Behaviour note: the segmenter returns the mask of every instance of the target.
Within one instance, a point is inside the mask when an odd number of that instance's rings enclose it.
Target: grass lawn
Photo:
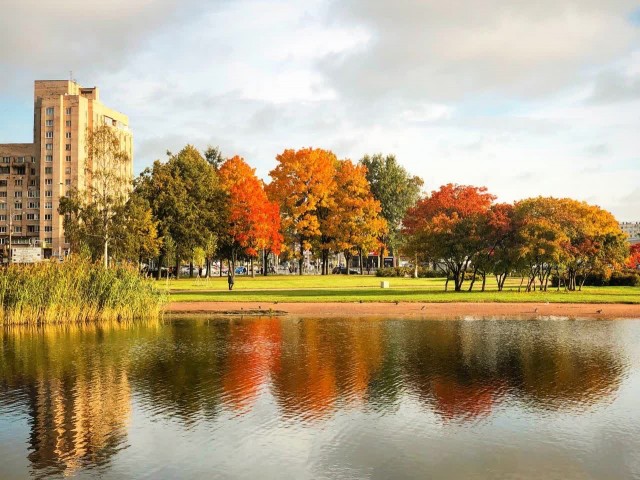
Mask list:
[[[226,277],[206,279],[183,279],[168,281],[162,280],[157,283],[158,287],[168,290],[170,302],[199,301],[309,302],[359,302],[501,302],[505,303],[524,302],[582,303],[640,303],[640,287],[585,287],[582,292],[567,292],[551,288],[548,292],[517,293],[520,278],[509,279],[503,292],[498,292],[494,279],[487,279],[486,292],[480,292],[480,282],[476,282],[473,292],[467,292],[468,282],[464,285],[465,292],[444,292],[445,279],[380,278],[373,276],[347,275],[311,276],[264,276],[249,277],[237,276],[233,292],[228,290]],[[389,280],[391,289],[380,289],[381,280]]]

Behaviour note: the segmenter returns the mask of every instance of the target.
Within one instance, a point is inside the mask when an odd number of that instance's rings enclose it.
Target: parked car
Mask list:
[[[234,271],[236,275],[245,274],[248,272],[247,267],[243,266],[237,266]]]
[[[347,274],[347,268],[343,266],[338,266],[340,267],[335,267],[332,271],[333,274]],[[350,268],[349,270],[349,274],[352,275],[359,275],[360,271],[359,270],[354,268]]]

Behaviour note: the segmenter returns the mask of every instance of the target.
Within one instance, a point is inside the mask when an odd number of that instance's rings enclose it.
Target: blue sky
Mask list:
[[[194,0],[68,0],[64,1],[4,0],[0,24],[0,71],[11,73],[0,78],[0,142],[31,141],[33,79],[68,78],[70,69],[81,84],[100,87],[104,103],[129,115],[135,138],[135,171],[190,142],[203,149],[209,144],[218,145],[226,155],[242,154],[266,180],[283,148],[314,146],[332,149],[339,157],[356,159],[373,152],[395,153],[402,164],[424,178],[426,191],[448,182],[485,185],[504,202],[535,195],[569,196],[602,205],[623,220],[640,220],[640,6],[636,0],[542,0],[531,3],[500,0],[395,0],[220,0],[205,2]]]

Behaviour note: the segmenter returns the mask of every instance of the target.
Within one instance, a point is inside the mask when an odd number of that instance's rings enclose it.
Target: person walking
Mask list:
[[[230,291],[233,289],[234,283],[234,277],[231,271],[232,270],[229,270],[228,275],[228,287]]]

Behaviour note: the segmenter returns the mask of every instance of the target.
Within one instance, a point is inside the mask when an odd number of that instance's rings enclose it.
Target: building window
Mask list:
[[[71,173],[71,167],[66,167],[65,170],[65,174],[70,175]]]
[[[47,119],[45,122],[45,126],[48,127],[53,127],[53,120],[51,119]]]
[[[45,197],[52,197],[52,190],[46,190],[45,193]]]
[[[14,233],[22,233],[22,227],[20,226],[15,226],[14,229]]]
[[[52,219],[52,214],[45,214],[44,217],[45,221],[51,221]]]
[[[45,226],[44,229],[45,232],[49,233],[53,231],[52,226]]]
[[[14,182],[14,186],[22,186],[23,184],[23,180],[21,179],[15,179]]]
[[[7,187],[8,181],[6,180],[0,180],[0,187]]]
[[[67,107],[65,110],[66,115],[71,115],[72,110],[71,107]]]
[[[71,144],[66,144],[65,146],[65,150],[67,151],[71,151]]]
[[[32,213],[28,213],[27,216],[27,220],[37,220],[37,214]]]
[[[33,225],[28,225],[27,228],[28,233],[35,233],[39,232],[39,226]]]
[[[53,172],[53,167],[45,167],[45,174],[52,174]]]
[[[18,210],[23,208],[23,206],[22,202],[15,202],[14,205],[14,209]]]
[[[52,151],[53,149],[53,145],[52,143],[49,143],[45,144],[45,149],[48,151]]]
[[[22,191],[15,191],[14,194],[14,198],[21,198],[22,196]]]
[[[4,167],[0,167],[0,174],[10,174],[10,167],[8,166]]]
[[[45,209],[52,209],[52,202],[45,202]]]
[[[71,139],[71,132],[66,132],[65,134],[65,138],[70,139]]]
[[[50,116],[54,114],[54,108],[52,107],[47,107],[46,110],[46,115]]]
[[[65,184],[66,186],[70,186],[71,184],[71,179],[65,179]]]
[[[45,185],[52,185],[52,179],[48,178],[49,179],[45,179]]]
[[[28,204],[28,208],[31,209],[39,209],[39,203],[37,202],[29,202]]]
[[[51,244],[52,242],[52,238],[50,237],[46,237],[45,240],[45,242]]]
[[[5,191],[0,191],[0,198],[6,198],[7,196],[7,192]]]
[[[11,157],[5,156],[1,158],[1,163],[4,163],[9,164],[11,159]]]
[[[51,155],[46,155],[45,157],[45,161],[48,162],[52,162],[53,160],[53,156]]]
[[[1,226],[0,229],[0,233],[6,233],[7,231],[7,227],[5,226]]]
[[[0,208],[1,210],[5,210],[6,208],[6,203],[0,203]],[[6,221],[6,218],[5,219]]]
[[[20,214],[15,214],[14,217],[14,221],[22,221],[22,215]]]
[[[37,186],[37,180],[35,179],[30,179],[29,182],[29,186]],[[35,172],[32,172],[32,175],[35,175]]]
[[[38,198],[39,196],[39,191],[35,190],[29,190],[28,193],[28,197],[31,198]]]
[[[65,161],[67,162],[71,162],[71,157],[72,156],[68,155],[65,157]]]
[[[54,138],[53,137],[53,131],[47,131],[45,134],[45,138],[50,139]]]
[[[71,120],[66,120],[65,124],[67,128],[68,127],[71,127]]]
[[[30,171],[31,175],[35,175],[36,173],[36,172],[35,168],[31,168]],[[34,185],[34,183],[31,183],[32,181],[31,179],[30,183],[30,185]]]

